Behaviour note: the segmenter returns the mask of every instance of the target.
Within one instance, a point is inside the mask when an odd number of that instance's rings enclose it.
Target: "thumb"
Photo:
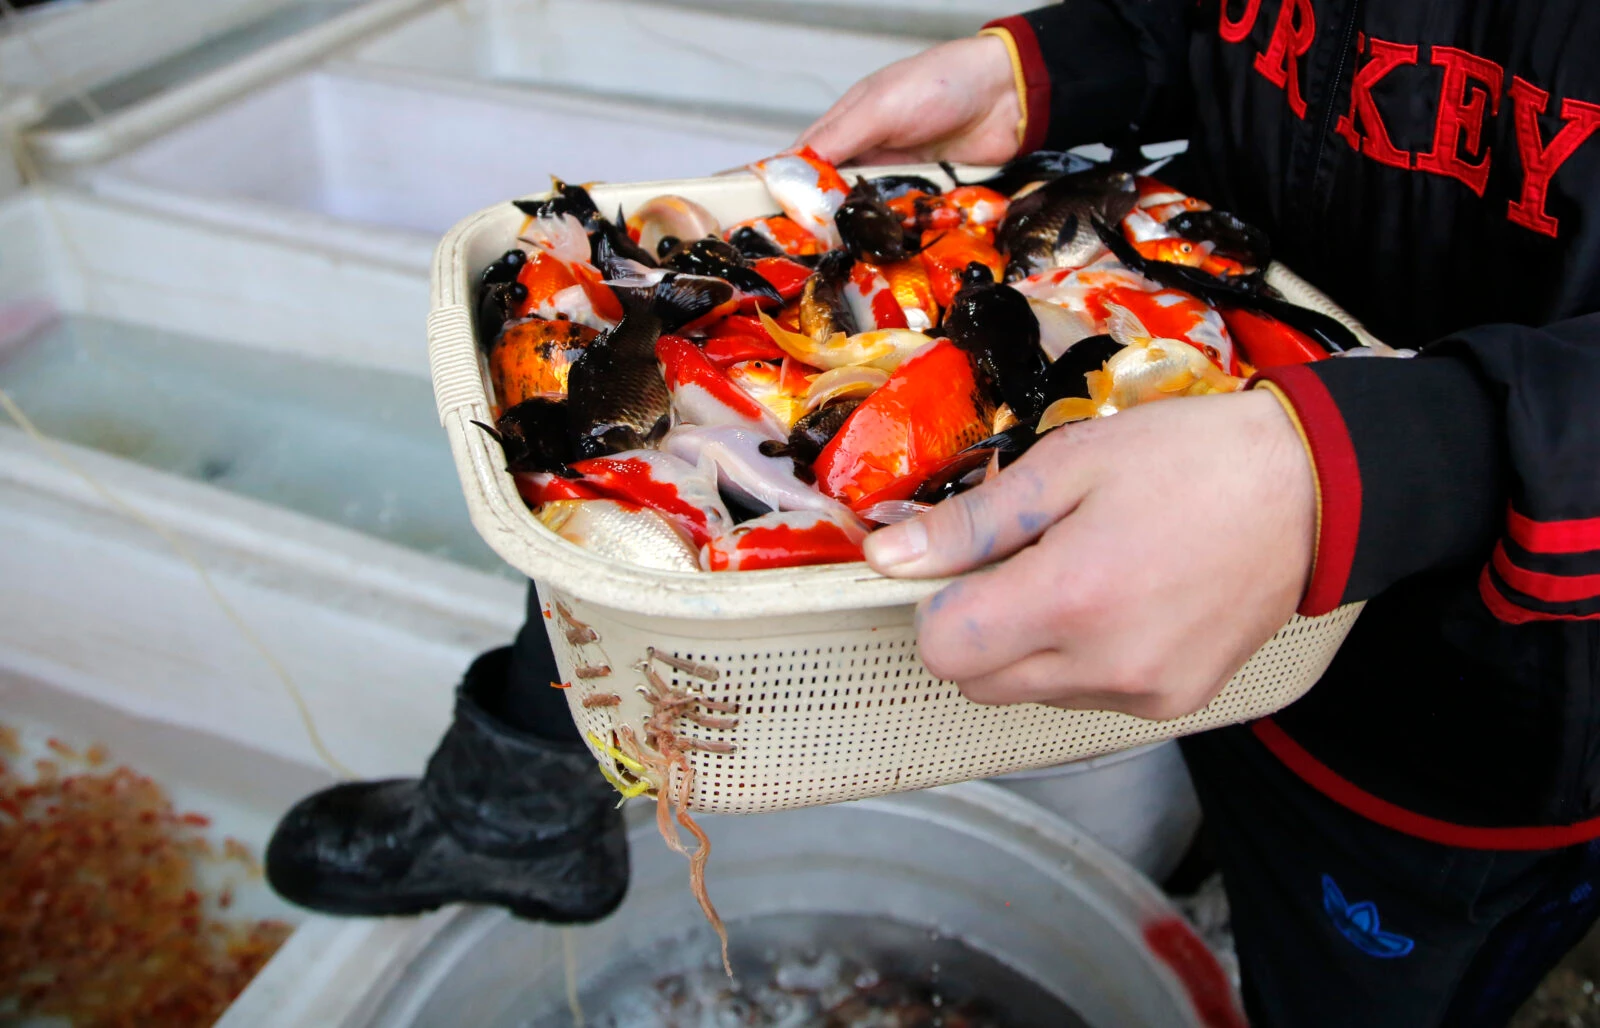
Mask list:
[[[1018,463],[977,488],[944,501],[917,518],[873,532],[865,542],[865,554],[873,569],[894,577],[934,577],[955,574],[1004,558],[1036,540],[1045,530],[1076,507],[1087,491],[1088,476],[1066,464],[1027,459],[1039,451],[1039,447]]]

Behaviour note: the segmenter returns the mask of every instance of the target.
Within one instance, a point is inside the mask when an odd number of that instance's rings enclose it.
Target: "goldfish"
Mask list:
[[[667,194],[653,198],[640,206],[625,220],[628,231],[644,250],[655,257],[661,256],[661,244],[663,240],[690,242],[709,236],[720,237],[721,228],[715,216],[699,203],[677,195]]]
[[[496,398],[507,409],[535,396],[566,396],[570,365],[589,343],[599,335],[595,329],[572,321],[529,319],[506,326],[489,353],[489,365]]]
[[[771,256],[810,257],[822,253],[824,248],[817,238],[784,214],[751,219],[737,224],[727,231],[726,239],[748,257],[754,259]]]
[[[849,281],[844,290],[844,298],[851,310],[857,327],[862,330],[907,329],[909,325],[906,313],[901,307],[887,278],[873,265],[859,261],[851,268]]]
[[[790,356],[810,366],[825,370],[862,365],[890,371],[930,342],[929,336],[903,328],[859,333],[849,336],[839,332],[821,342],[810,336],[788,330],[765,314],[760,314],[761,321],[774,342]]]
[[[817,370],[786,355],[777,360],[754,360],[732,365],[728,368],[729,376],[768,410],[787,431],[806,409],[805,404],[811,382],[821,373]]]
[[[663,335],[656,341],[656,355],[663,369],[672,411],[679,422],[701,425],[728,425],[747,429],[768,438],[781,439],[787,435],[788,425],[779,422],[772,412],[737,384],[727,373],[710,362],[700,348],[688,339],[675,335]]]
[[[914,257],[919,250],[915,231],[904,224],[902,215],[891,208],[874,183],[864,178],[860,178],[834,213],[834,223],[844,247],[854,260],[879,264],[889,263]]]
[[[691,572],[700,570],[699,554],[675,527],[655,511],[636,505],[607,499],[569,499],[545,503],[537,515],[539,521],[562,538],[607,559],[658,570]]]
[[[1111,302],[1109,318],[1112,338],[1123,345],[1104,362],[1103,369],[1086,375],[1089,397],[1071,397],[1055,401],[1044,411],[1036,430],[1041,432],[1067,421],[1111,415],[1142,403],[1179,396],[1194,396],[1242,389],[1245,380],[1224,373],[1199,349],[1182,340],[1154,337],[1132,312]]]
[[[1239,308],[1219,308],[1220,316],[1243,352],[1245,360],[1257,370],[1285,365],[1307,363],[1327,358],[1328,352],[1307,335],[1268,314]]]
[[[819,488],[852,507],[892,483],[933,465],[988,435],[995,408],[979,386],[971,359],[949,340],[937,340],[899,363],[886,383],[864,399],[820,453],[813,466]]]
[[[982,185],[962,185],[943,195],[962,213],[962,223],[966,225],[993,229],[1003,223],[1008,212],[1010,201],[1005,195]]]
[[[609,329],[623,318],[623,309],[617,297],[603,282],[599,271],[585,262],[564,261],[548,251],[541,249],[528,255],[515,280],[527,290],[526,295],[519,307],[512,312],[518,317],[563,318],[600,330]]]
[[[834,166],[808,147],[800,147],[754,163],[750,168],[762,181],[771,196],[789,218],[829,250],[840,247],[841,239],[833,217],[851,190]]]
[[[955,230],[941,234],[936,234],[931,231],[924,236],[925,247],[921,255],[928,277],[934,301],[942,308],[948,307],[961,287],[963,273],[970,264],[979,263],[989,268],[997,280],[1005,273],[1006,261],[991,243],[967,231]]]
[[[657,364],[655,348],[662,331],[661,320],[649,311],[639,310],[628,314],[616,327],[591,341],[569,369],[567,413],[579,456],[590,457],[647,446],[666,432],[670,415],[670,395]]]
[[[1107,332],[1111,304],[1130,309],[1159,337],[1182,339],[1200,349],[1222,370],[1237,375],[1241,369],[1225,324],[1215,309],[1187,292],[1162,286],[1108,256],[1084,268],[1073,270],[1055,269],[1016,283],[1017,290],[1027,296],[1059,305],[1078,316],[1090,335]],[[1070,328],[1064,324],[1056,326],[1070,334]]]
[[[1140,175],[1135,178],[1138,195],[1137,207],[1148,214],[1158,222],[1165,222],[1175,215],[1187,211],[1211,210],[1211,205],[1202,200],[1190,196],[1152,177]],[[1116,219],[1103,219],[1110,223]]]
[[[900,307],[907,327],[915,331],[926,332],[939,322],[941,308],[934,296],[926,265],[920,256],[877,268],[888,284],[896,302]]]
[[[1213,244],[1174,237],[1135,241],[1133,246],[1146,258],[1198,268],[1211,274],[1220,276],[1244,274],[1247,270],[1240,262],[1215,255]]]
[[[1091,224],[1095,218],[1115,226],[1135,206],[1138,195],[1133,175],[1101,166],[1062,175],[1023,197],[1012,200],[996,240],[1009,257],[1005,272],[1006,281],[1016,281],[1052,267],[1081,268],[1094,260],[1106,249]]]
[[[745,507],[757,510],[804,510],[846,512],[841,504],[796,477],[794,460],[786,454],[770,456],[761,451],[766,438],[746,430],[729,426],[701,426],[681,425],[671,431],[662,442],[667,452],[695,465],[708,460],[716,467],[719,487],[725,493]]]
[[[822,511],[786,511],[764,515],[738,525],[704,546],[700,556],[701,567],[709,571],[755,570],[862,561],[866,530],[853,515]]]
[[[824,372],[811,379],[804,397],[804,409],[809,412],[839,399],[852,398],[864,398],[886,383],[890,376],[886,371],[866,365],[849,365]]]
[[[766,256],[753,259],[753,269],[776,290],[784,304],[794,300],[800,296],[806,282],[813,274],[812,269],[786,257],[778,256]]]
[[[781,362],[785,354],[772,340],[758,318],[748,315],[737,314],[729,316],[712,326],[702,344],[702,351],[708,360],[719,367],[726,368],[730,365],[754,360]]]
[[[547,213],[528,217],[518,237],[518,241],[538,248],[565,262],[587,262],[592,254],[588,235],[582,222],[570,213]]]
[[[715,467],[708,462],[695,465],[660,450],[636,450],[577,462],[571,466],[579,481],[602,497],[651,509],[664,518],[698,547],[726,530],[733,522],[717,490]]]

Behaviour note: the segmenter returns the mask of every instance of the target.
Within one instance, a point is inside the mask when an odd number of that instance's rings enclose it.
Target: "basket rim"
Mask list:
[[[953,579],[888,579],[862,562],[722,574],[648,569],[607,559],[561,538],[538,521],[522,500],[498,447],[473,422],[492,422],[484,360],[477,345],[473,272],[464,254],[486,223],[504,217],[509,199],[474,212],[455,224],[436,245],[431,272],[431,301],[427,332],[431,374],[441,422],[447,434],[474,528],[502,559],[539,582],[589,602],[638,615],[723,620],[841,612],[914,604],[936,593]],[[589,185],[602,208],[611,205],[604,195],[612,189],[671,191],[755,180],[748,170],[708,177]],[[1353,325],[1354,321],[1326,297],[1274,261],[1268,276],[1292,301],[1324,310]],[[871,176],[914,173],[946,182],[950,177],[935,164],[880,165],[859,172]],[[982,176],[989,168],[959,165],[956,170]],[[515,199],[541,199],[551,195],[547,190]]]

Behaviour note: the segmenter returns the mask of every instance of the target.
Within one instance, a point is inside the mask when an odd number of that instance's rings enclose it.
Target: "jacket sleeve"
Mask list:
[[[1318,546],[1310,585],[1300,613],[1321,614],[1340,604],[1371,597],[1404,577],[1435,569],[1481,563],[1478,585],[1481,600],[1498,621],[1514,625],[1541,621],[1590,622],[1600,634],[1600,320],[1598,313],[1540,328],[1498,324],[1464,331],[1431,346],[1416,360],[1340,359],[1263,371],[1254,383],[1272,388],[1297,422],[1315,467],[1318,493]]]
[[[1148,142],[1182,138],[1188,121],[1187,52],[1192,0],[1064,0],[1064,2],[991,22],[983,33],[1003,36],[1011,53],[1023,112],[1020,140],[1022,154],[1039,149],[1063,149],[1086,143]]]

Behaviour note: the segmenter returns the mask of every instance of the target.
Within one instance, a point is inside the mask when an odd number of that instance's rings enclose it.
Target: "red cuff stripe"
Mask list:
[[[1263,719],[1250,726],[1256,737],[1297,776],[1326,797],[1369,820],[1398,832],[1443,845],[1468,849],[1529,851],[1562,848],[1600,838],[1600,817],[1568,825],[1495,828],[1459,825],[1409,811],[1361,789],[1315,758],[1271,719]]]
[[[1359,464],[1344,418],[1321,379],[1303,364],[1273,368],[1260,372],[1255,379],[1271,381],[1294,406],[1314,462],[1319,494],[1319,533],[1311,580],[1298,612],[1313,617],[1333,610],[1342,602],[1356,552],[1362,511],[1362,490]]]
[[[1567,554],[1600,550],[1600,518],[1544,522],[1536,521],[1508,508],[1507,525],[1510,538],[1528,551],[1546,554]]]
[[[1479,579],[1479,594],[1486,607],[1497,620],[1509,624],[1517,625],[1540,621],[1600,621],[1600,613],[1588,614],[1563,614],[1532,610],[1515,603],[1503,594],[1493,580],[1488,567],[1484,567]]]
[[[1030,153],[1041,148],[1047,136],[1050,120],[1050,77],[1036,36],[1030,23],[1020,14],[990,21],[984,28],[1000,28],[1009,32],[1017,49],[1026,85],[1026,123],[1018,155]]]
[[[1493,553],[1492,562],[1495,569],[1509,587],[1547,603],[1566,603],[1582,601],[1600,596],[1600,574],[1577,576],[1563,576],[1525,570],[1512,563],[1502,543],[1498,543]]]

